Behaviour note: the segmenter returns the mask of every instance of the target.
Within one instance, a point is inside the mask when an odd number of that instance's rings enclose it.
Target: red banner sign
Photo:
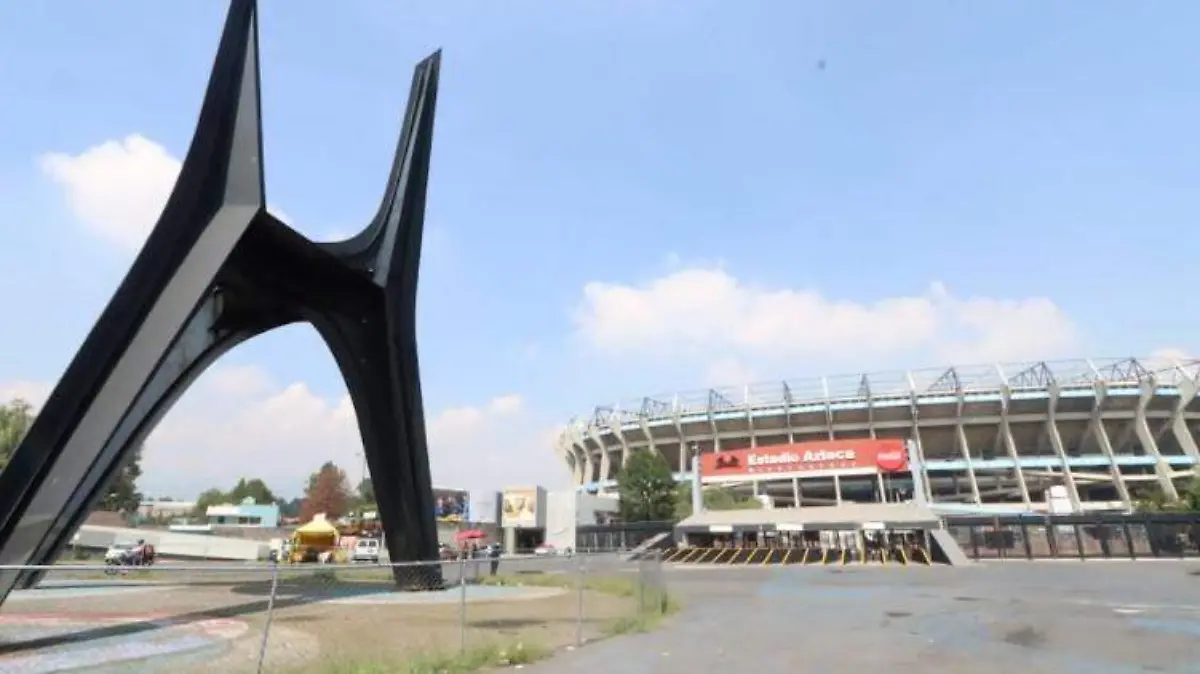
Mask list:
[[[797,473],[828,470],[873,468],[886,473],[902,471],[908,468],[907,451],[905,441],[897,439],[875,440],[863,439],[800,443],[761,448],[736,450],[704,454],[700,458],[700,472],[703,477],[744,476],[777,473]]]

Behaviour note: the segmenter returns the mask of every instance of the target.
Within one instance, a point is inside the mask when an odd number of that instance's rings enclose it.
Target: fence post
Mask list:
[[[262,674],[264,666],[268,645],[269,634],[273,618],[274,605],[278,586],[278,562],[272,564],[271,569],[271,578],[270,593],[268,599],[267,612],[256,670],[258,674]]]
[[[466,614],[467,606],[467,580],[466,576],[467,562],[466,558],[462,557],[459,562],[460,588],[459,606],[460,638],[460,652],[465,654],[467,647],[467,618]]]
[[[577,604],[576,645],[583,646],[584,604],[584,556],[580,555],[576,555],[576,586]]]
[[[646,614],[646,598],[645,594],[646,586],[646,562],[643,560],[636,560],[638,572],[637,577],[638,610],[636,615],[640,616]]]

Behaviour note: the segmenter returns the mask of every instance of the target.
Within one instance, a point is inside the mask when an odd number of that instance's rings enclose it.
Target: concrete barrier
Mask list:
[[[83,525],[73,541],[73,545],[79,548],[101,550],[106,549],[115,543],[130,543],[142,540],[155,547],[156,554],[161,556],[197,559],[235,560],[252,561],[266,558],[270,545],[264,541],[199,534],[182,533],[153,530]]]

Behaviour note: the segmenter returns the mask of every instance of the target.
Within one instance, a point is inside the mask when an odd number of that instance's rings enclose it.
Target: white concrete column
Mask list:
[[[590,460],[585,440],[578,427],[572,426],[569,431],[571,438],[571,448],[575,455],[575,462],[576,480],[577,484],[582,485],[589,481]]]
[[[921,463],[920,470],[922,479],[920,488],[923,490],[926,503],[930,504],[934,502],[932,490],[931,480],[924,455],[919,422],[916,418],[914,409],[913,442],[918,456]]]
[[[1178,500],[1179,495],[1172,479],[1173,469],[1160,452],[1155,439],[1150,431],[1145,414],[1147,406],[1154,393],[1154,386],[1149,382],[1143,382],[1141,394],[1135,417],[1135,432],[1145,451],[1155,459],[1155,470],[1158,483],[1164,495],[1169,500]]]
[[[685,435],[682,429],[681,417],[678,406],[676,406],[673,415],[674,428],[676,429],[679,446],[679,452],[676,470],[679,472],[686,472],[688,465],[688,454],[690,449],[687,445]],[[711,420],[711,408],[709,414]]]
[[[906,444],[906,449],[909,459],[909,471],[912,482],[912,500],[921,505],[929,505],[930,499],[928,480],[928,474],[924,467],[917,441],[911,438]]]
[[[649,451],[656,452],[658,451],[654,437],[645,418],[639,418],[639,423]]]
[[[1089,421],[1088,431],[1096,441],[1109,462],[1109,470],[1111,478],[1124,507],[1128,509],[1132,508],[1132,503],[1128,489],[1120,468],[1116,461],[1111,441],[1102,421],[1102,414],[1104,402],[1108,392],[1104,390],[1102,394],[1098,394],[1097,401]],[[1103,383],[1099,386],[1103,390]]]
[[[801,499],[800,482],[799,478],[792,478],[792,488],[794,503],[794,507],[801,507]]]
[[[618,440],[620,448],[620,467],[624,467],[630,456],[631,450],[623,428],[619,424],[615,425],[610,424],[610,429],[616,436]]]
[[[973,460],[970,454],[970,448],[960,414],[959,417],[960,421],[956,425],[956,433],[957,443],[960,448],[962,456],[966,463],[967,467],[967,475],[971,491],[974,504],[980,505],[982,501],[977,479],[973,464]]]
[[[1018,484],[1023,504],[1028,512],[1032,510],[1032,504],[1024,472],[1011,430],[1008,416],[1011,399],[1011,390],[1006,384],[1002,391],[1002,402],[1000,430],[1007,455],[1014,463],[1014,471]]]
[[[835,501],[836,505],[842,505],[842,498],[841,483],[840,476],[835,474],[833,477],[833,481],[835,493]]]
[[[873,396],[870,387],[870,383],[868,378],[867,383],[866,401],[867,417],[867,425],[870,439],[877,439],[873,400]]]
[[[788,443],[790,444],[795,442],[794,433],[791,418],[791,413],[793,402],[790,398],[790,393],[786,388],[786,381],[784,384],[784,405],[786,410],[785,417],[785,421]]]
[[[1058,384],[1051,384],[1048,388],[1050,396],[1048,402],[1048,416],[1045,427],[1050,443],[1058,458],[1063,471],[1064,481],[1073,512],[1082,512],[1082,507],[1074,477],[1063,444],[1056,422],[1056,411],[1059,389]]]
[[[1027,510],[1032,510],[1031,497],[1028,488],[1025,475],[1024,470],[1021,464],[1021,458],[1015,446],[1015,443],[1008,420],[1005,417],[1001,422],[1001,430],[1007,454],[1014,462],[1015,468],[1014,472],[1016,476],[1023,503]]]
[[[757,448],[757,432],[755,426],[752,407],[750,403],[750,397],[749,388],[747,385],[744,390],[744,395],[743,408],[747,424],[748,431],[751,442],[751,448]]]
[[[1181,379],[1177,387],[1181,398],[1173,411],[1168,430],[1174,434],[1176,440],[1185,453],[1196,461],[1200,461],[1200,450],[1195,439],[1187,426],[1184,414],[1187,406],[1197,396],[1198,386],[1190,379]]]
[[[830,393],[827,379],[823,377],[821,378],[825,406],[824,404],[826,422],[827,434],[829,440],[835,439]]]
[[[592,442],[600,448],[599,465],[599,480],[606,480],[613,479],[614,473],[611,462],[610,451],[604,442],[598,428],[594,426],[589,426],[588,431],[588,435]]]

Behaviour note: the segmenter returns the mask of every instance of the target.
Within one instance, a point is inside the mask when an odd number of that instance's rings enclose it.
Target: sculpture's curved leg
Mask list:
[[[53,560],[69,543],[74,533],[82,525],[94,503],[103,499],[104,491],[115,476],[133,456],[146,437],[196,379],[225,353],[259,333],[260,329],[235,329],[222,318],[228,299],[224,293],[211,292],[195,312],[166,356],[159,362],[150,378],[108,440],[100,447],[96,458],[68,499],[66,506],[56,519],[43,540],[43,545],[33,553],[35,559]],[[17,582],[22,587],[31,587],[39,581],[42,573],[26,573]]]
[[[0,565],[50,564],[101,496],[106,484],[194,379],[229,348],[260,333],[297,320],[311,321],[326,339],[342,371],[355,404],[393,561],[436,560],[436,534],[415,342],[415,301],[439,62],[436,52],[417,67],[402,136],[379,214],[359,236],[336,244],[316,245],[266,212],[262,165],[255,0],[232,0],[194,137],[164,211],[138,257],[0,476]],[[35,580],[33,575],[0,572],[0,603],[18,582]],[[440,584],[440,567],[431,567],[419,583],[427,588]],[[411,576],[396,575],[408,585],[416,585]]]
[[[327,343],[343,375],[355,412],[364,447],[408,447],[406,452],[385,451],[367,452],[366,457],[380,513],[392,513],[382,521],[390,559],[398,561],[431,559],[429,551],[437,549],[437,531],[433,511],[433,495],[430,481],[421,477],[429,475],[423,420],[420,426],[414,425],[406,392],[412,388],[398,379],[396,364],[386,343],[383,315],[378,312],[356,318],[340,317],[316,317],[310,320]],[[409,568],[393,567],[393,577],[400,587],[417,590],[441,587],[440,570],[427,566]]]
[[[55,523],[64,515],[112,436],[153,376],[160,358],[169,351],[230,253],[263,207],[254,2],[233,2],[193,142],[163,214],[132,267],[0,476],[0,565],[43,563],[53,547]],[[12,574],[0,574],[0,601],[8,594],[17,578]],[[118,464],[127,457],[115,456],[109,462]]]

